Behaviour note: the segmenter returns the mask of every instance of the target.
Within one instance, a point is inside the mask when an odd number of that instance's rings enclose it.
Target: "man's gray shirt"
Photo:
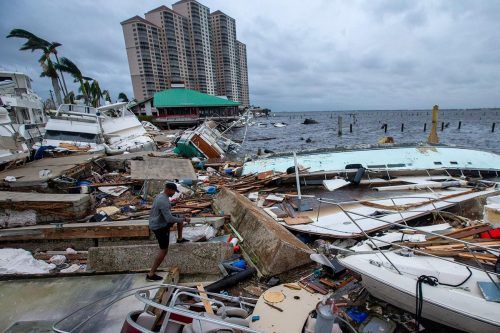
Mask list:
[[[150,214],[149,221],[149,226],[151,230],[157,230],[163,227],[166,227],[176,223],[183,222],[184,220],[183,218],[179,218],[172,215],[170,210],[171,206],[168,196],[162,192],[156,197],[153,203]]]

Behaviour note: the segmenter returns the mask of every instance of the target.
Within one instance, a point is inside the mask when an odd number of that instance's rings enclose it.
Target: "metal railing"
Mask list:
[[[444,235],[435,232],[423,230],[416,227],[409,226],[403,217],[402,212],[395,203],[393,199],[400,199],[404,198],[409,199],[414,198],[430,200],[419,205],[432,204],[433,209],[421,211],[412,209],[403,210],[406,212],[437,212],[439,215],[439,209],[433,204],[437,201],[455,204],[458,202],[445,199],[440,199],[436,197],[429,197],[399,196],[397,197],[381,198],[366,200],[338,202],[333,202],[328,199],[318,198],[317,200],[321,203],[332,205],[338,207],[351,221],[361,232],[366,239],[376,248],[375,252],[379,252],[399,274],[402,274],[395,264],[387,257],[384,250],[380,249],[376,242],[380,242],[395,247],[408,250],[420,254],[436,258],[459,265],[476,269],[478,267],[483,271],[500,291],[500,284],[494,280],[492,276],[500,277],[500,273],[487,270],[472,250],[474,248],[496,253],[498,256],[500,253],[500,249],[485,246],[480,243],[474,243]],[[370,236],[360,225],[353,216],[357,216],[364,218],[373,219],[388,224],[388,226],[399,227],[416,231],[419,233],[436,237],[453,242],[463,244],[474,260],[477,266],[470,265],[464,262],[460,262],[443,257],[411,247],[396,243],[387,241]],[[372,201],[387,200],[390,199],[394,206],[396,211],[400,213],[404,224],[396,222],[391,222],[375,216],[371,216],[347,209],[343,206]],[[353,255],[362,253],[352,251],[345,254],[347,255]],[[321,227],[328,230],[328,227]]]
[[[109,310],[112,305],[129,297],[133,296],[141,302],[145,304],[145,309],[150,306],[167,313],[164,320],[168,322],[170,314],[174,314],[190,318],[201,321],[213,323],[228,328],[233,328],[243,332],[256,333],[262,332],[247,327],[224,321],[222,318],[206,317],[197,312],[192,311],[177,304],[179,296],[186,295],[200,300],[204,300],[221,305],[225,308],[223,301],[242,304],[254,308],[257,300],[252,298],[239,296],[232,296],[208,292],[202,292],[208,296],[201,296],[197,289],[169,284],[159,284],[161,285],[143,286],[109,294],[90,303],[85,306],[74,311],[53,324],[53,331],[59,333],[69,333],[76,332],[83,328],[89,321],[105,311]],[[151,291],[157,290],[161,288],[174,288],[169,305],[160,304],[149,297]],[[156,333],[136,323],[127,313],[123,315],[124,321],[134,328],[145,333]],[[98,307],[99,302],[110,299],[100,307]],[[78,320],[77,315],[83,315],[84,319]],[[89,314],[85,312],[90,309],[95,310]],[[73,321],[78,321],[74,324],[71,324]]]

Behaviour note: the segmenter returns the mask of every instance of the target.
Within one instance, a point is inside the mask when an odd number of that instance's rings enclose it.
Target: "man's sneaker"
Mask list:
[[[146,280],[151,282],[162,281],[163,279],[162,277],[155,274],[153,276],[149,276],[149,274],[146,275]]]
[[[185,243],[190,241],[184,238],[180,239],[177,239],[177,243]]]

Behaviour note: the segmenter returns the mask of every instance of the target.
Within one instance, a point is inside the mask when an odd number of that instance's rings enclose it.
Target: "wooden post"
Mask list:
[[[387,133],[388,125],[386,124],[384,124],[384,133]]]
[[[462,123],[463,122],[459,121],[458,126],[458,130],[462,129],[461,128]]]
[[[432,112],[432,126],[428,139],[428,143],[432,143],[435,144],[439,143],[439,139],[437,135],[437,129],[438,115],[439,109],[438,105],[434,105]]]
[[[442,122],[441,131],[445,130],[444,129],[444,124],[445,126],[444,122]]]
[[[342,117],[340,116],[338,116],[338,136],[341,136],[342,134]]]
[[[402,123],[401,126],[401,132],[404,132],[404,123]]]
[[[495,128],[495,123],[493,123],[492,126],[491,132],[494,132]]]
[[[354,132],[353,131],[353,127],[351,122],[350,127],[350,133]]]
[[[423,131],[426,132],[426,129],[427,125],[428,124],[424,123],[424,127]]]

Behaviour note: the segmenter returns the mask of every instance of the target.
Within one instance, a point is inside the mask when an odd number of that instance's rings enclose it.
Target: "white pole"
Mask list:
[[[296,178],[296,182],[298,197],[298,211],[301,211],[301,194],[300,183],[298,166],[296,152],[293,152],[294,159],[295,173]]]

